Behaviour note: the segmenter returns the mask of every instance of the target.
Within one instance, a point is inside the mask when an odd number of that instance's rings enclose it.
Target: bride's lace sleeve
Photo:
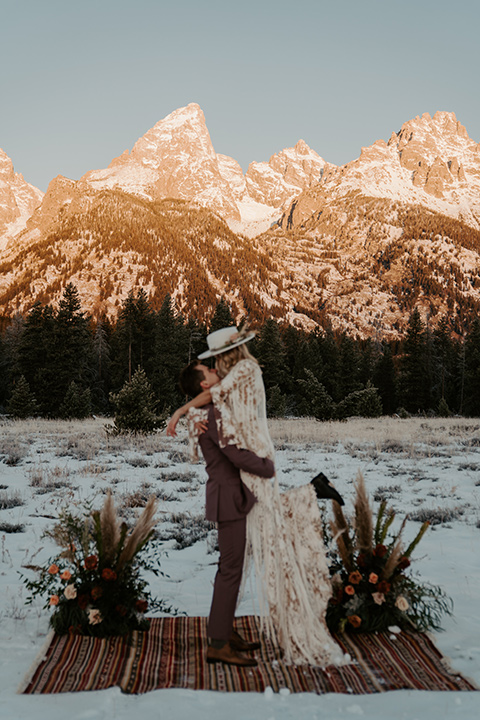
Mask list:
[[[221,445],[233,444],[256,453],[261,457],[269,457],[273,459],[273,449],[266,422],[265,393],[261,371],[259,365],[254,361],[247,358],[238,362],[220,383],[211,387],[212,399],[216,409],[219,413],[217,423]]]
[[[190,457],[193,462],[198,462],[199,460],[198,445],[199,447],[198,439],[201,432],[197,427],[197,423],[206,421],[208,417],[208,410],[203,408],[191,408],[186,415],[187,420],[189,447],[189,451]]]

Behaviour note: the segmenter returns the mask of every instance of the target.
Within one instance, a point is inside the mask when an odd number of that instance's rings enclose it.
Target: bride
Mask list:
[[[325,614],[331,591],[330,577],[326,559],[321,520],[314,486],[310,483],[280,494],[277,477],[271,482],[242,471],[242,479],[258,500],[247,517],[246,571],[252,563],[255,570],[261,624],[268,637],[279,641],[286,663],[320,665],[343,664],[347,660],[326,627]],[[275,453],[266,422],[265,393],[260,366],[244,345],[255,336],[252,332],[238,332],[234,326],[211,333],[207,339],[209,350],[199,356],[199,360],[216,356],[216,369],[221,381],[204,391],[174,413],[167,428],[167,435],[175,435],[175,427],[180,417],[188,411],[190,438],[194,443],[203,420],[201,407],[212,400],[218,413],[217,423],[221,445],[232,444],[273,460]]]

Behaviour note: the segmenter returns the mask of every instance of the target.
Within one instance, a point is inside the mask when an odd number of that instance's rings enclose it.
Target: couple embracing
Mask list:
[[[176,425],[182,415],[187,414],[191,447],[195,454],[199,444],[205,461],[208,478],[206,489],[206,518],[218,523],[218,542],[220,557],[207,629],[209,640],[206,661],[253,667],[258,661],[244,653],[258,649],[260,643],[247,643],[233,628],[235,610],[242,581],[252,564],[255,572],[261,627],[268,637],[276,640],[282,649],[285,663],[320,665],[343,664],[347,660],[326,627],[325,614],[331,590],[317,498],[330,498],[343,504],[341,497],[322,473],[309,484],[280,493],[274,465],[274,450],[267,426],[264,387],[260,367],[245,345],[255,334],[229,327],[210,334],[207,339],[209,349],[181,372],[180,381],[181,389],[193,399],[173,414],[166,433],[174,437]],[[211,369],[199,361],[215,357],[215,369]]]

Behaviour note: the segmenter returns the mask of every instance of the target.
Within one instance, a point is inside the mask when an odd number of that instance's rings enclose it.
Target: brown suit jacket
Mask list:
[[[232,445],[221,447],[219,443],[218,432],[213,403],[206,406],[208,410],[208,429],[199,436],[199,443],[205,460],[208,477],[206,488],[206,516],[207,520],[218,522],[237,520],[247,515],[256,501],[255,497],[242,481],[240,477],[240,469],[261,477],[270,478],[274,476],[274,464],[269,458],[261,458],[252,452]]]

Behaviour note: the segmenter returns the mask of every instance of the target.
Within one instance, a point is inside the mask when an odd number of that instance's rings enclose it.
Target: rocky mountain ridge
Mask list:
[[[175,111],[159,122],[136,142],[131,152],[126,151],[112,162],[107,169],[88,172],[82,179],[96,189],[115,188],[156,201],[166,198],[175,198],[195,202],[217,213],[237,232],[245,231],[249,235],[269,226],[274,216],[278,218],[280,213],[274,211],[318,180],[324,161],[302,141],[272,157],[269,162],[251,163],[245,176],[240,166],[232,157],[216,154],[200,107],[195,102]]]
[[[170,292],[181,311],[207,321],[219,297],[225,296],[237,317],[248,314],[255,321],[270,316],[310,329],[325,325],[363,337],[394,338],[401,332],[409,312],[417,305],[432,325],[447,315],[453,332],[461,333],[469,317],[480,309],[480,150],[453,113],[426,114],[404,124],[398,133],[363,150],[359,158],[339,168],[328,163],[302,142],[271,157],[268,163],[251,163],[245,175],[235,159],[215,153],[200,107],[190,104],[159,122],[105,170],[92,171],[76,182],[59,176],[51,182],[41,205],[33,212],[25,228],[0,254],[0,306],[5,314],[27,310],[37,297],[43,302],[57,301],[67,281],[77,284],[85,307],[95,314],[114,314],[130,290],[143,286],[157,304]],[[273,228],[251,237],[261,226]]]

